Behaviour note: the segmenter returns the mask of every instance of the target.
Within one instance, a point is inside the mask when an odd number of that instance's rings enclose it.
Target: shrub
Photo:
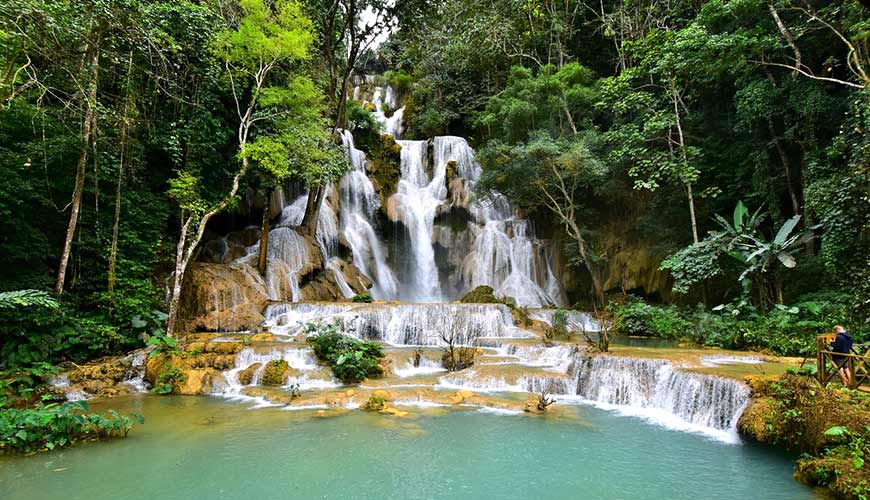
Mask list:
[[[546,328],[544,334],[547,341],[557,340],[563,340],[571,338],[571,334],[568,328],[568,312],[562,309],[557,309],[553,314],[552,325]]]
[[[354,295],[351,299],[352,302],[359,303],[371,303],[373,300],[372,295],[368,292],[358,294]]]
[[[363,405],[363,409],[373,411],[379,411],[384,409],[386,405],[385,400],[381,397],[376,395],[372,395],[367,402]]]
[[[149,354],[149,359],[162,354],[169,355],[176,354],[180,354],[180,351],[177,346],[177,341],[173,338],[160,333],[150,337],[147,343],[148,346],[154,346],[153,350]]]
[[[613,306],[612,311],[615,329],[623,334],[633,336],[650,336],[666,338],[679,338],[687,335],[690,324],[682,316],[677,308],[673,306],[661,307],[650,305],[640,301],[634,301],[624,305]]]
[[[687,339],[705,345],[733,349],[755,349],[785,356],[802,356],[815,350],[815,336],[828,332],[837,324],[849,325],[847,301],[841,296],[834,294],[815,294],[801,297],[792,305],[777,305],[769,313],[759,314],[754,307],[743,302],[718,306],[712,310],[700,306],[694,309],[680,309],[674,306],[655,306],[636,301],[623,305],[611,306],[615,326],[621,334]],[[867,337],[867,333],[859,328],[851,332],[858,342]]]
[[[396,93],[400,94],[404,94],[410,91],[413,82],[413,78],[406,73],[400,70],[391,70],[384,73],[383,78],[386,83],[393,88]]]
[[[381,345],[371,342],[365,342],[339,332],[335,324],[307,325],[309,333],[308,341],[311,345],[318,359],[330,365],[335,376],[345,384],[357,383],[368,378],[381,376],[384,372],[378,362],[384,356]]]
[[[151,392],[163,395],[170,394],[174,391],[175,387],[185,382],[186,378],[186,375],[173,365],[167,365],[159,375]]]
[[[112,409],[107,414],[87,414],[88,406],[84,401],[59,404],[42,404],[30,409],[0,409],[0,450],[7,450],[19,452],[28,452],[67,446],[79,440],[94,438],[126,437],[133,425],[134,420],[144,424],[144,419],[136,414],[120,415]]]

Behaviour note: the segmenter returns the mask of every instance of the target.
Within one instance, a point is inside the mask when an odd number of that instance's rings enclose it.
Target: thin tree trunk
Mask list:
[[[186,263],[184,258],[185,250],[187,243],[187,234],[194,216],[190,215],[182,225],[176,250],[176,264],[173,279],[172,289],[169,300],[169,310],[166,327],[166,335],[173,336],[177,319],[183,279],[185,273]]]
[[[687,195],[690,213],[691,225],[692,229],[693,241],[697,245],[699,242],[696,214],[694,202],[693,190],[691,182],[686,184],[687,191]]]
[[[681,121],[679,109],[679,99],[676,88],[673,82],[671,84],[671,94],[674,106],[675,118],[675,122],[678,133],[680,152],[684,167],[688,168],[688,160],[685,148],[685,141]],[[694,245],[699,243],[697,224],[692,183],[690,182],[685,182],[689,207],[693,240]]]
[[[802,64],[802,54],[795,42],[794,36],[785,25],[780,17],[778,12],[775,7],[772,0],[768,0],[768,8],[781,34],[791,48],[794,54],[794,70],[792,73],[792,78],[796,79]]]
[[[260,228],[261,230],[259,253],[258,260],[258,269],[261,275],[265,277],[266,275],[266,271],[268,251],[270,224],[269,225],[270,217],[270,210],[269,203],[265,205]]]
[[[119,143],[119,159],[118,174],[116,186],[114,215],[113,226],[108,268],[108,273],[107,290],[111,296],[114,290],[116,279],[119,227],[121,210],[123,177],[125,170],[125,161],[127,158],[127,146],[129,130],[129,125],[128,121],[132,102],[132,98],[130,90],[130,80],[132,69],[132,50],[128,56],[127,86],[124,113],[121,124]]]
[[[82,144],[76,172],[75,184],[71,202],[71,212],[60,261],[55,287],[55,294],[59,297],[63,292],[73,239],[76,231],[85,184],[86,169],[88,157],[88,152],[95,126],[95,112],[99,63],[99,51],[97,45],[93,43],[90,47],[90,78],[88,92],[86,97],[85,114],[82,126]]]
[[[802,212],[798,198],[794,188],[789,159],[781,140],[776,133],[772,120],[768,116],[767,120],[768,128],[778,153],[783,169],[785,176],[787,188],[794,215],[800,215]]]
[[[597,299],[602,307],[605,303],[604,292],[596,269],[589,254],[586,242],[582,235],[579,228],[574,221],[565,221],[569,222],[569,226],[575,240],[578,245],[578,250],[583,260],[584,265],[589,273],[593,284],[593,290]]]
[[[122,154],[121,164],[119,166],[118,176],[116,185],[114,217],[113,226],[112,239],[109,258],[107,290],[111,296],[114,291],[116,276],[119,226],[121,207],[122,182],[124,169],[123,166],[123,151]],[[122,137],[121,146],[122,152],[124,147],[124,132],[122,129]]]

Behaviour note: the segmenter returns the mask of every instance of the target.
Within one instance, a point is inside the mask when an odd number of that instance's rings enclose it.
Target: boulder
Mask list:
[[[181,301],[181,330],[240,331],[257,329],[264,319],[261,313],[269,299],[264,281],[254,268],[243,264],[216,264],[199,262],[191,265],[187,273]]]
[[[257,370],[259,370],[262,365],[261,363],[255,363],[238,373],[238,380],[241,385],[250,385]]]
[[[261,385],[274,386],[279,386],[284,384],[291,370],[287,361],[283,360],[272,360],[265,365],[260,381]]]

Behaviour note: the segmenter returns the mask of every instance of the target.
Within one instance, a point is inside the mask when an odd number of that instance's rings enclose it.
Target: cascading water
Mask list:
[[[581,354],[575,360],[574,371],[577,377],[577,394],[587,400],[653,419],[671,427],[709,432],[726,441],[737,442],[736,422],[749,400],[749,389],[743,384],[735,380],[686,372],[676,369],[670,362],[662,360],[627,358],[608,356],[589,356]]]
[[[396,296],[398,287],[395,276],[388,265],[385,247],[375,230],[375,211],[379,208],[380,204],[372,182],[366,175],[365,169],[367,162],[363,152],[355,148],[352,134],[345,129],[342,133],[342,141],[353,169],[345,174],[340,183],[341,203],[342,207],[341,216],[342,233],[352,250],[354,264],[373,281],[372,296],[379,299],[391,299]]]
[[[397,141],[401,148],[401,177],[398,183],[397,190],[393,197],[397,206],[400,219],[408,229],[413,256],[411,280],[406,284],[407,291],[404,299],[422,302],[436,302],[442,299],[432,239],[436,212],[448,193],[444,185],[447,164],[437,164],[431,180],[425,171],[427,142],[423,141]]]
[[[497,193],[478,199],[473,194],[483,172],[465,138],[444,135],[428,140],[398,140],[401,162],[395,192],[386,193],[375,168],[355,145],[351,131],[341,130],[341,138],[351,169],[328,192],[318,218],[316,245],[296,230],[303,217],[308,197],[304,194],[285,206],[283,193],[272,201],[282,209],[281,219],[270,234],[265,285],[272,302],[263,313],[265,327],[274,335],[269,342],[244,347],[236,356],[234,364],[213,387],[215,394],[236,398],[256,398],[260,404],[269,404],[269,394],[256,391],[266,364],[285,360],[290,368],[283,387],[328,392],[339,385],[325,368],[318,366],[310,349],[303,343],[307,323],[336,322],[351,336],[384,343],[392,375],[372,385],[396,391],[424,389],[435,392],[402,394],[408,405],[443,405],[438,393],[466,390],[491,394],[543,393],[556,395],[562,405],[579,401],[649,418],[671,427],[699,431],[726,441],[734,441],[736,420],[748,400],[748,390],[737,381],[682,371],[665,361],[589,355],[578,345],[541,343],[540,333],[519,327],[506,305],[445,303],[480,285],[491,286],[499,296],[513,298],[519,306],[530,307],[529,317],[552,325],[554,312],[546,307],[565,304],[565,294],[553,268],[555,249],[536,237],[532,223],[520,217],[507,198]],[[372,282],[371,293],[375,299],[411,302],[374,304],[301,302],[299,276],[317,260],[319,250],[324,268],[345,300],[355,294],[343,271],[345,257]],[[353,99],[371,103],[384,131],[397,139],[401,136],[403,111],[399,96],[390,88],[373,88],[375,80],[368,78],[353,90]],[[480,355],[471,368],[449,373],[441,366],[446,344],[472,349]],[[569,330],[597,331],[599,326],[589,315],[571,312],[567,319]],[[260,247],[255,243],[238,262],[252,266]],[[335,404],[326,396],[301,407],[319,408]],[[341,404],[353,409],[366,402],[344,395]],[[384,241],[393,220],[398,241]],[[711,359],[703,363],[718,364],[728,360]],[[279,399],[279,405],[294,406]],[[496,411],[514,411],[493,406]]]

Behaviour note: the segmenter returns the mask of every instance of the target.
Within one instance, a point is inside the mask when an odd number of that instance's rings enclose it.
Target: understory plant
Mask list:
[[[32,408],[21,409],[11,408],[0,409],[0,451],[29,452],[68,446],[80,440],[116,437],[126,437],[135,422],[144,423],[144,418],[137,414],[121,415],[111,409],[108,414],[96,413],[88,414],[88,405],[83,401],[74,402],[39,404]]]
[[[563,309],[558,309],[553,312],[552,320],[552,324],[545,329],[544,335],[545,341],[564,340],[571,338],[571,333],[568,328],[568,312]]]
[[[384,355],[381,345],[377,343],[362,341],[339,331],[339,325],[335,323],[307,324],[308,335],[308,341],[318,359],[328,364],[337,378],[346,384],[358,383],[368,378],[383,376],[383,370],[379,364]]]
[[[624,304],[612,304],[610,308],[616,331],[624,335],[636,335],[685,340],[704,345],[733,349],[749,349],[766,351],[774,354],[788,356],[802,356],[814,350],[816,336],[830,331],[834,324],[848,325],[859,342],[867,336],[866,325],[853,323],[848,316],[848,299],[835,294],[813,294],[800,297],[794,304],[773,306],[769,312],[760,312],[750,303],[743,301],[725,304],[709,309],[700,305],[696,307],[658,306],[634,300]]]
[[[175,366],[170,364],[165,367],[158,376],[153,388],[150,391],[156,394],[165,395],[170,394],[174,391],[175,387],[185,382],[186,378],[185,374]]]

